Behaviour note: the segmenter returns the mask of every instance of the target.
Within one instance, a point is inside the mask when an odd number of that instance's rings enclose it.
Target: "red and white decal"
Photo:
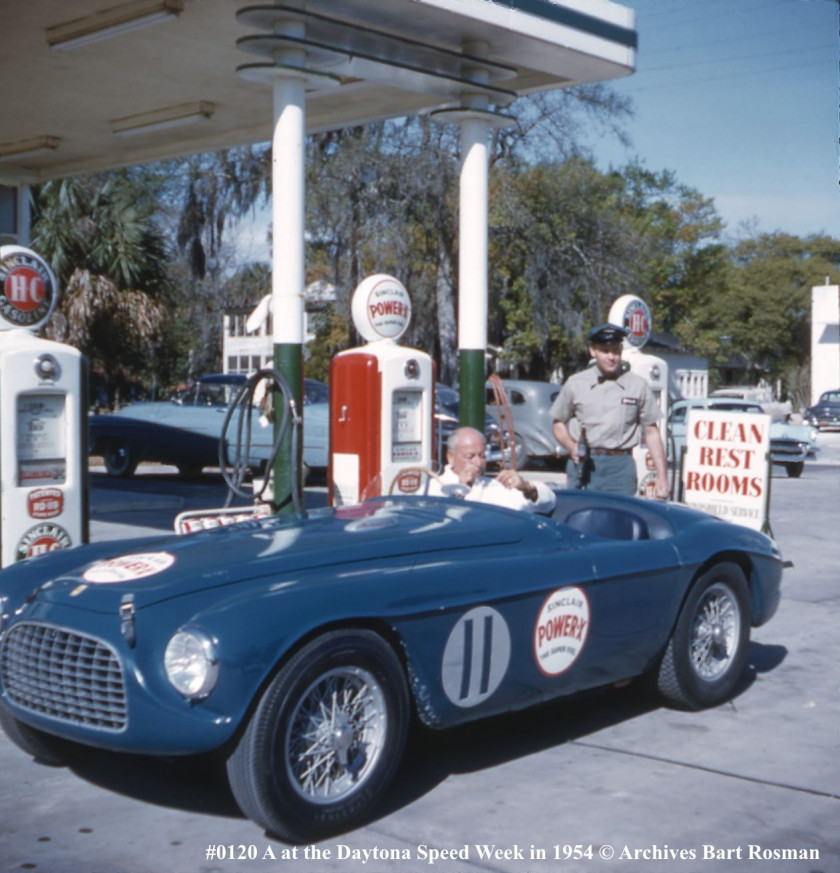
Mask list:
[[[401,472],[397,478],[395,485],[399,492],[405,494],[414,494],[421,490],[423,482],[423,475],[420,471],[411,469]]]
[[[63,492],[57,488],[44,488],[31,491],[27,496],[28,515],[36,519],[46,519],[53,518],[61,514],[63,510],[64,500]]]
[[[175,556],[166,552],[152,552],[121,556],[96,563],[85,571],[82,578],[86,581],[92,583],[110,583],[131,581],[154,575],[164,571],[174,564]]]
[[[541,671],[548,675],[558,675],[569,669],[579,656],[585,645],[589,630],[590,616],[589,602],[584,591],[576,586],[556,590],[548,597],[541,610],[534,632],[534,647],[537,664]]]
[[[2,246],[0,250],[0,322],[11,328],[19,327],[33,329],[44,324],[49,317],[57,301],[56,282],[52,271],[47,262],[33,251],[19,246]]]
[[[21,560],[70,547],[72,543],[70,536],[62,527],[53,523],[43,523],[30,528],[24,535],[19,542],[16,549],[16,559]]]

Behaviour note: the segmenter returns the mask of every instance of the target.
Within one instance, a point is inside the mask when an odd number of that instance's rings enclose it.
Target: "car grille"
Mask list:
[[[77,725],[109,731],[124,730],[127,719],[126,693],[122,669],[114,651],[101,641],[53,625],[26,622],[11,627],[0,642],[0,674],[8,701],[28,711]]]
[[[800,456],[807,452],[807,447],[805,443],[798,442],[790,440],[770,440],[770,446],[771,452],[775,455],[785,455]]]

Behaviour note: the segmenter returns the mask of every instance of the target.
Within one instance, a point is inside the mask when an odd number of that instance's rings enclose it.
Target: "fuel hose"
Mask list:
[[[289,491],[295,511],[300,517],[305,515],[299,479],[295,472],[299,468],[300,438],[302,419],[298,412],[296,400],[287,382],[280,372],[273,368],[263,368],[250,376],[240,389],[227,411],[223,424],[219,444],[219,465],[228,488],[227,507],[235,497],[260,501],[266,493],[276,458],[291,427],[291,468]],[[275,400],[275,415],[281,414],[272,449],[265,464],[265,477],[260,489],[252,488],[250,492],[244,488],[244,481],[251,467],[251,449],[253,430],[253,414],[254,400],[261,383],[265,383],[265,396],[271,391],[275,399],[278,395],[283,399],[278,408]],[[229,439],[229,431],[235,422],[235,439]],[[274,496],[278,494],[278,483],[274,483]]]

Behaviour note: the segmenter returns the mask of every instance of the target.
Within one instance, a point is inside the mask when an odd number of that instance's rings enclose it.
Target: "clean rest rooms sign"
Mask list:
[[[770,415],[693,409],[688,412],[685,456],[682,475],[683,502],[690,506],[757,530],[767,530],[770,481],[772,467],[769,454]]]

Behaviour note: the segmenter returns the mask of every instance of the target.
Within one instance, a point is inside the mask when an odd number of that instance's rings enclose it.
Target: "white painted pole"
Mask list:
[[[459,267],[459,348],[485,351],[487,338],[487,307],[488,181],[488,125],[481,119],[465,119],[461,125],[462,164],[460,178],[459,238],[460,242]]]
[[[273,336],[275,344],[303,344],[305,268],[304,244],[305,200],[304,141],[305,135],[305,95],[303,79],[290,78],[277,81],[274,86],[274,130],[272,148],[273,222],[273,267],[272,290]]]
[[[484,119],[466,116],[461,122],[461,139],[462,161],[460,180],[459,232],[460,245],[459,262],[458,345],[459,343],[460,423],[483,431],[485,419],[485,360],[487,340],[488,294],[488,257],[487,250],[488,230],[488,139],[489,127]]]

